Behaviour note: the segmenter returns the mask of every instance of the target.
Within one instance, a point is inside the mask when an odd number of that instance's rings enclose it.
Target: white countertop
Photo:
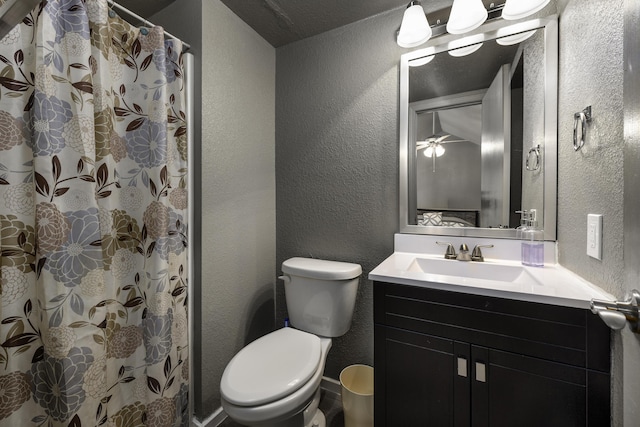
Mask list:
[[[589,309],[592,299],[615,301],[613,296],[561,266],[555,263],[555,242],[545,242],[545,267],[532,267],[522,266],[519,260],[521,242],[514,240],[396,234],[395,252],[369,273],[369,279],[379,281],[510,299]],[[467,262],[443,259],[445,247],[435,244],[436,241],[452,243],[458,252],[459,243],[465,242],[471,250],[475,244],[494,244],[494,248],[483,249],[485,260],[480,267],[485,271],[491,271],[491,265],[513,267],[512,270],[522,271],[518,279],[511,281],[472,277],[465,277],[463,272],[475,267]],[[423,271],[415,267],[414,262],[417,259],[430,263],[436,262],[447,268],[443,270],[455,270],[459,262],[461,275],[445,273],[434,274],[427,268]],[[492,255],[500,254],[500,258],[493,258]]]

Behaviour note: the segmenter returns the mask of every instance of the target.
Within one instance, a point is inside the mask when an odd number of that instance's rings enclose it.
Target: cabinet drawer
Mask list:
[[[608,342],[610,331],[598,318],[587,310],[453,292],[417,287],[376,282],[374,286],[374,319],[376,323],[491,348],[604,372],[610,371],[609,346],[601,344]]]

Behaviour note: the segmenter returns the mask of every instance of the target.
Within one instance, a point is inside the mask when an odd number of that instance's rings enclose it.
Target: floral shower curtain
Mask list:
[[[0,426],[188,426],[187,258],[186,119],[180,42],[164,40],[162,28],[135,29],[109,10],[106,0],[45,0],[0,42]]]

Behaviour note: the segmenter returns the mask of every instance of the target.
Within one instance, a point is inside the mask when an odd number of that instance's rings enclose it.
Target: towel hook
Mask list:
[[[592,118],[591,106],[588,106],[580,112],[574,113],[574,122],[573,143],[574,151],[580,150],[583,146],[585,141],[585,137],[587,130],[587,123],[591,122]],[[581,131],[579,139],[578,137],[578,130],[581,126]]]

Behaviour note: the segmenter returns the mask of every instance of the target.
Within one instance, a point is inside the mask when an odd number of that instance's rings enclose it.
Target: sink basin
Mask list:
[[[450,236],[447,240],[455,247],[464,243],[469,246],[494,244],[493,248],[484,255],[489,257],[483,262],[448,260],[443,257],[444,251],[437,243],[443,237],[435,235],[396,234],[394,242],[395,251],[371,271],[368,277],[375,283],[390,283],[471,294],[588,309],[592,299],[615,301],[614,297],[561,266],[555,260],[556,247],[554,242],[545,242],[545,264],[543,268],[523,266],[520,262],[520,242],[516,240],[502,239],[474,239],[470,237],[459,238]]]
[[[416,257],[406,268],[406,272],[422,273],[432,275],[455,277],[459,280],[466,281],[489,280],[495,282],[505,282],[511,284],[515,283],[532,285],[540,283],[532,277],[522,265],[516,265],[502,264],[483,262],[466,262],[454,260],[427,258],[420,258]]]

